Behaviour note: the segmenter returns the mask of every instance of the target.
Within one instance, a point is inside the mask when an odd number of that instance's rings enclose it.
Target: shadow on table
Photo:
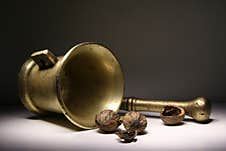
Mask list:
[[[52,114],[50,115],[35,115],[28,117],[27,118],[27,119],[32,120],[42,120],[56,125],[71,129],[72,130],[78,131],[82,131],[85,129],[82,129],[78,127],[77,127],[74,125],[67,119],[66,118],[64,115],[58,114]]]
[[[48,115],[35,115],[27,117],[27,119],[32,120],[42,120],[56,125],[71,129],[71,130],[78,131],[84,131],[84,129],[82,129],[78,127],[77,127],[70,122],[64,115],[60,114],[52,114]],[[217,120],[215,119],[211,119],[205,122],[199,123],[201,122],[198,122],[193,119],[189,118],[186,118],[182,121],[187,122],[192,122],[196,123],[205,124],[211,123],[212,122]],[[155,118],[161,120],[159,116],[155,115],[145,114],[146,117]],[[121,116],[125,115],[123,114],[125,113],[120,113]],[[184,124],[179,124],[181,125],[185,124],[183,123]]]

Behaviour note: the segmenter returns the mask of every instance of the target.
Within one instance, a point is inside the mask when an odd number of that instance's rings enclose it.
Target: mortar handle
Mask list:
[[[47,69],[52,67],[56,64],[58,60],[56,56],[51,52],[48,50],[40,50],[42,51],[38,51],[31,54],[31,57],[34,62],[38,65],[40,70]]]

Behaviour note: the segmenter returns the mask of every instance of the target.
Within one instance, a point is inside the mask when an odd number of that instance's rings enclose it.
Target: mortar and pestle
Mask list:
[[[27,109],[38,114],[48,114],[52,112],[63,113],[71,123],[79,127],[85,129],[90,129],[95,128],[95,115],[105,109],[109,109],[118,112],[118,109],[130,111],[141,111],[160,112],[165,106],[170,105],[182,107],[185,111],[185,114],[192,117],[195,121],[204,122],[209,120],[211,110],[211,106],[209,101],[202,97],[189,101],[171,101],[151,100],[147,100],[131,97],[127,98],[123,98],[124,90],[124,79],[120,64],[116,58],[108,48],[97,43],[85,42],[77,45],[72,48],[63,56],[56,57],[55,55],[48,50],[45,50],[34,52],[26,62],[22,66],[18,76],[19,95],[23,103]]]

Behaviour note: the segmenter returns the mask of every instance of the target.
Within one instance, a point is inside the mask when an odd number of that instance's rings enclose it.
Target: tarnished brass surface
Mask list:
[[[198,98],[194,100],[185,102],[175,101],[170,101],[148,100],[133,98],[123,98],[124,88],[124,80],[122,71],[119,63],[109,49],[97,43],[81,43],[72,48],[63,56],[56,57],[54,54],[47,50],[38,51],[33,53],[30,58],[25,62],[21,68],[18,79],[19,93],[21,99],[26,108],[31,111],[40,114],[47,114],[51,112],[63,113],[71,122],[81,128],[89,129],[95,127],[95,115],[104,110],[109,109],[117,112],[121,104],[121,109],[131,111],[145,111],[160,112],[165,106],[169,105],[178,106],[184,108],[186,114],[192,117],[197,121],[201,122],[209,120],[211,105],[205,98]]]
[[[124,88],[124,80],[120,65],[109,49],[99,44],[93,43],[82,43],[73,47],[63,57],[55,57],[50,51],[46,50],[36,52],[31,55],[30,59],[27,60],[22,67],[18,77],[19,94],[21,99],[26,108],[33,112],[43,114],[53,112],[63,113],[71,122],[79,127],[87,129],[94,128],[95,126],[95,115],[105,109],[110,109],[117,112],[119,108],[123,96]]]
[[[120,109],[124,110],[133,111],[144,111],[157,112],[161,112],[164,107],[167,106],[176,106],[181,107],[185,110],[185,114],[192,117],[195,120],[199,122],[205,122],[209,120],[211,111],[211,106],[210,102],[206,99],[202,97],[200,97],[190,101],[171,101],[151,100],[141,99],[137,98],[132,97],[128,98],[124,98],[122,101],[122,103]]]

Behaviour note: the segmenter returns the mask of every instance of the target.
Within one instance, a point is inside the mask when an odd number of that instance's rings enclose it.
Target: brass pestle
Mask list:
[[[123,98],[120,108],[121,110],[134,111],[144,111],[157,112],[161,112],[164,107],[167,106],[176,106],[181,107],[185,110],[185,114],[193,118],[195,121],[200,122],[205,122],[209,120],[211,111],[211,105],[209,101],[203,97],[199,97],[193,100],[187,101],[170,101],[164,100],[166,101],[158,100],[154,100],[142,99],[133,97]]]

